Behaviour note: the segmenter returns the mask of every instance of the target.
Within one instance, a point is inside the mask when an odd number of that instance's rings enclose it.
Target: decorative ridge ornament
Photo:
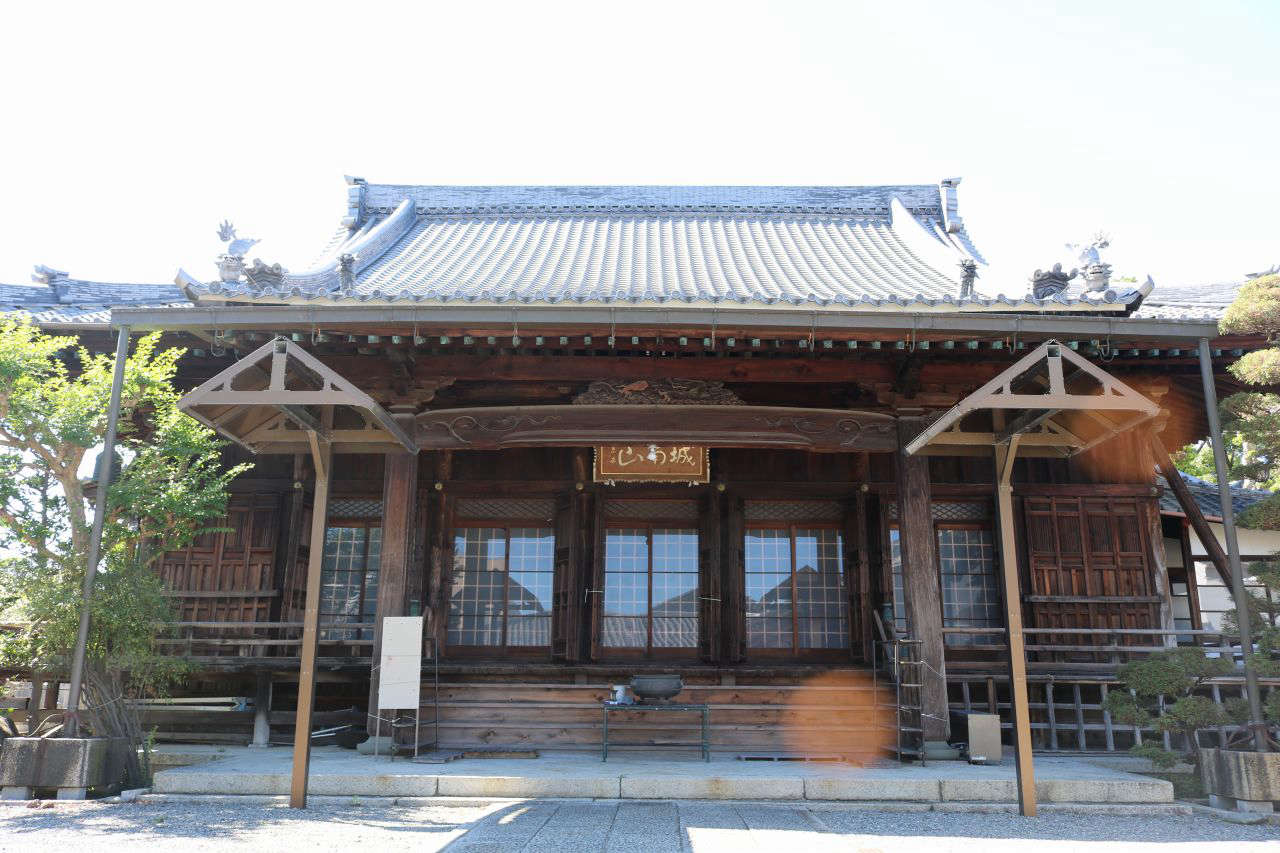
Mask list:
[[[1086,290],[1092,292],[1103,292],[1108,288],[1112,269],[1111,265],[1102,260],[1100,251],[1109,247],[1109,235],[1099,230],[1088,243],[1066,244],[1066,248],[1075,253],[1080,264]]]
[[[973,292],[974,280],[978,277],[976,260],[967,258],[959,262],[961,273],[961,285],[959,297],[961,300],[973,298]]]
[[[1030,279],[1033,299],[1047,299],[1062,293],[1067,288],[1068,282],[1079,274],[1078,270],[1073,268],[1069,273],[1063,272],[1061,263],[1056,263],[1050,271],[1036,270]]]
[[[239,281],[244,271],[244,255],[260,241],[254,239],[237,237],[235,229],[230,220],[224,220],[219,227],[217,233],[221,241],[228,244],[225,252],[219,256],[218,262],[220,279],[225,282],[235,282]]]
[[[587,390],[578,395],[572,402],[576,405],[713,405],[739,406],[744,405],[744,401],[718,381],[667,379],[639,380],[628,383],[616,383],[600,380],[591,383]]]

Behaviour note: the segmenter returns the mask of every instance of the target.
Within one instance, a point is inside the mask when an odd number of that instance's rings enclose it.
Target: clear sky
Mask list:
[[[1108,230],[1117,272],[1179,284],[1235,278],[1280,261],[1280,1],[1254,2],[807,2],[649,2],[245,3],[27,3],[7,5],[0,40],[6,174],[0,192],[0,282],[24,283],[37,262],[99,280],[171,281],[178,266],[212,279],[221,217],[262,242],[249,255],[299,270],[314,256],[345,210],[344,172],[382,183],[924,183],[961,175],[960,213],[991,266],[979,281],[986,291],[1022,292],[1031,269],[1067,259],[1061,244]]]

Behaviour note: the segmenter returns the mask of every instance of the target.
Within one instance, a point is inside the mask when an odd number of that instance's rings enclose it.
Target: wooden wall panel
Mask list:
[[[174,599],[177,618],[181,621],[263,622],[271,620],[274,607],[282,592],[275,584],[275,568],[282,500],[278,493],[234,494],[229,501],[226,517],[216,526],[223,529],[202,535],[186,549],[167,553],[160,559],[159,572],[169,595]]]
[[[1022,497],[1029,584],[1026,590],[1030,626],[1052,628],[1160,628],[1160,592],[1153,576],[1152,543],[1147,532],[1149,517],[1158,510],[1153,497],[1133,495],[1099,496],[1039,494]],[[1115,638],[1063,635],[1037,635],[1036,644],[1080,646],[1111,641]],[[1091,653],[1053,652],[1042,658],[1067,661],[1090,658]],[[1149,638],[1133,636],[1119,639],[1122,644],[1145,645],[1155,642]]]

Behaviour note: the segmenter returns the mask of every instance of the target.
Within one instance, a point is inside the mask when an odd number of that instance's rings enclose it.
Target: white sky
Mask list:
[[[1178,284],[1230,279],[1279,261],[1280,2],[988,2],[570,2],[362,3],[9,3],[0,32],[5,177],[0,197],[0,282],[25,283],[36,262],[98,280],[171,281],[178,266],[213,279],[217,222],[229,216],[242,234],[263,239],[249,255],[299,270],[313,257],[345,211],[344,172],[382,183],[924,183],[962,175],[961,213],[978,246],[994,264],[979,281],[983,289],[1022,293],[1028,272],[1066,258],[1061,244],[1107,229],[1117,272]]]

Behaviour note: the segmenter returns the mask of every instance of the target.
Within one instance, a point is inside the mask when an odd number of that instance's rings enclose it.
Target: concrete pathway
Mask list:
[[[816,763],[745,762],[717,756],[709,763],[683,756],[617,755],[605,763],[591,753],[546,753],[537,759],[464,759],[443,764],[418,764],[410,760],[368,756],[331,746],[313,750],[310,790],[311,795],[345,797],[556,797],[560,798],[855,801],[867,803],[1014,803],[1016,799],[1013,762],[984,767],[957,762],[934,762],[925,767],[892,763],[872,768]],[[160,794],[282,796],[289,791],[291,749],[225,748],[208,762],[156,772],[154,791]],[[1038,799],[1043,803],[1172,804],[1174,795],[1169,783],[1072,758],[1048,757],[1036,759]]]

